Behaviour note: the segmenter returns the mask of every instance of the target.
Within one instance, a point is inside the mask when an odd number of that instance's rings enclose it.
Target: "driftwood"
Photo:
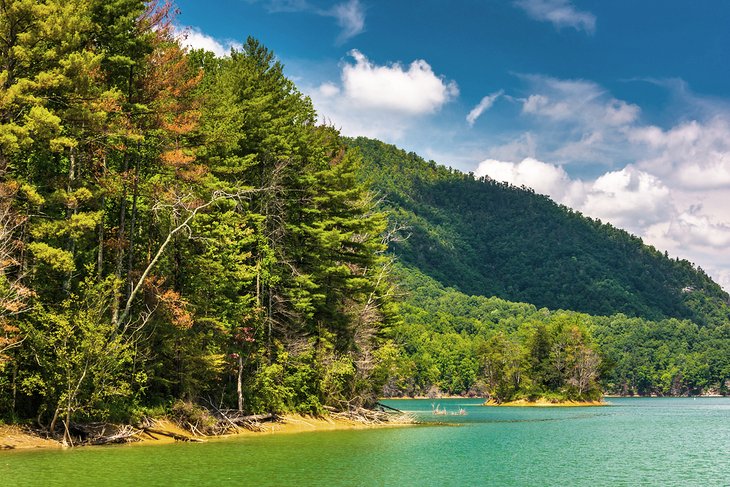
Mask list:
[[[332,417],[340,419],[345,419],[354,421],[365,424],[382,424],[391,422],[391,415],[383,411],[372,410],[359,407],[353,407],[345,411],[332,413]]]
[[[237,416],[229,417],[230,421],[237,424],[244,423],[269,421],[273,421],[277,418],[275,414],[271,413],[266,414],[261,414],[242,416]]]
[[[240,415],[240,412],[236,410],[218,410],[217,413],[221,418],[218,423],[217,428],[222,434],[226,433],[231,429],[245,428],[251,431],[263,431],[263,427],[262,422],[275,421],[279,419],[277,415],[272,413],[249,415]]]
[[[142,427],[141,430],[154,438],[153,435],[157,435],[169,437],[173,438],[177,441],[190,442],[203,442],[203,440],[196,438],[176,433],[170,431],[147,427]]]
[[[404,414],[403,411],[399,410],[399,409],[388,406],[379,402],[376,402],[375,405],[383,410],[387,409],[388,410],[399,413],[400,414]]]
[[[106,423],[90,423],[86,424],[72,423],[69,426],[70,433],[77,437],[80,445],[101,445],[132,442],[140,440],[136,437],[141,431],[129,425],[119,426]]]
[[[140,440],[136,436],[141,432],[130,426],[128,424],[114,434],[106,436],[101,436],[89,439],[83,444],[94,445],[100,445],[135,442]]]

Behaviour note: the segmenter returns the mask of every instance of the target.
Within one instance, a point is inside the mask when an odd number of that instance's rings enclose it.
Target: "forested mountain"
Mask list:
[[[347,141],[364,156],[359,175],[375,193],[395,232],[389,248],[399,261],[394,281],[400,286],[399,321],[392,329],[392,343],[381,350],[391,373],[384,393],[393,395],[438,393],[487,395],[498,402],[520,398],[591,399],[604,391],[618,394],[661,395],[694,394],[710,391],[726,393],[730,382],[730,313],[727,294],[704,273],[685,260],[670,259],[626,232],[588,218],[530,190],[464,174],[375,140],[360,138]]]
[[[404,264],[416,268],[443,284],[468,294],[499,297],[506,300],[531,303],[538,307],[575,310],[598,315],[623,314],[651,319],[688,318],[700,324],[727,322],[728,318],[728,295],[701,270],[685,260],[671,259],[625,231],[586,217],[531,190],[455,171],[378,141],[365,138],[349,139],[349,146],[358,148],[362,155],[361,177],[382,200],[382,208],[388,212],[394,225],[401,227],[401,238],[392,243],[391,250]]]

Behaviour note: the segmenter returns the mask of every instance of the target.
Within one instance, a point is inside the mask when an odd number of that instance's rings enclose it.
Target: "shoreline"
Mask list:
[[[395,401],[406,400],[430,400],[435,401],[447,399],[478,399],[484,401],[482,405],[487,406],[529,407],[577,407],[600,406],[608,405],[605,401],[601,400],[597,401],[571,401],[573,400],[552,402],[545,399],[539,399],[535,401],[529,401],[525,399],[521,399],[498,404],[491,400],[485,397],[453,396],[442,396],[434,398],[417,396],[413,397],[405,396],[407,397],[383,398],[381,400],[391,400]],[[603,396],[607,398],[610,396]]]
[[[259,432],[241,428],[237,431],[221,435],[195,436],[167,419],[155,420],[155,427],[180,436],[186,437],[195,442],[205,442],[226,439],[315,432],[388,428],[410,426],[417,424],[395,416],[392,421],[383,423],[365,423],[354,420],[328,417],[314,417],[295,414],[288,414],[281,416],[281,420],[261,423]],[[17,425],[0,425],[0,455],[6,450],[59,449],[68,448],[59,441],[46,438],[30,429]],[[172,437],[155,434],[154,436],[141,432],[134,436],[135,440],[117,444],[130,446],[145,445],[161,445],[174,443],[178,440]],[[107,446],[109,445],[78,445],[82,447]]]
[[[511,401],[499,404],[490,400],[482,404],[487,407],[536,407],[540,408],[559,407],[602,407],[607,406],[610,404],[602,400],[596,401],[575,401],[571,400],[554,402],[544,399],[539,399],[535,401],[529,401],[525,399],[518,399],[520,400]]]

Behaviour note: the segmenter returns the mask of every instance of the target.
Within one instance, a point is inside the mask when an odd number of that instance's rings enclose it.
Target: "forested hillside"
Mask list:
[[[688,395],[706,393],[727,394],[730,387],[730,323],[702,326],[687,320],[669,319],[654,321],[618,314],[610,316],[594,316],[573,311],[539,309],[532,304],[510,302],[496,297],[470,296],[442,285],[416,269],[399,266],[396,273],[404,296],[398,308],[402,319],[392,330],[393,344],[384,347],[382,352],[391,373],[384,392],[391,395],[466,394],[489,397],[497,402],[525,398],[541,398],[554,400],[595,398],[603,392],[626,395]]]
[[[0,300],[0,417],[32,418],[55,433],[75,419],[130,419],[152,407],[167,407],[176,400],[193,400],[244,411],[322,411],[325,405],[340,407],[371,402],[379,391],[373,356],[386,315],[382,232],[387,224],[354,174],[360,161],[346,150],[335,130],[317,125],[312,103],[297,90],[271,52],[252,39],[223,59],[204,52],[186,52],[173,36],[171,3],[131,0],[17,0],[0,3]]]
[[[700,324],[728,322],[728,295],[701,270],[685,260],[671,259],[624,231],[584,216],[526,188],[521,188],[449,169],[376,140],[357,138],[348,142],[359,149],[364,159],[361,176],[383,201],[382,208],[388,212],[393,223],[402,228],[400,240],[393,242],[391,249],[404,264],[416,268],[443,284],[468,294],[497,297],[554,309],[569,309],[599,315],[621,313],[651,319],[688,318]]]

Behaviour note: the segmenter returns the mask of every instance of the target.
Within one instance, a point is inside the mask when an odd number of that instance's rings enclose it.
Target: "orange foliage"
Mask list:
[[[176,327],[182,329],[188,329],[192,327],[194,323],[193,315],[188,309],[189,303],[176,291],[168,289],[162,289],[165,282],[165,278],[149,277],[145,282],[146,287],[151,291],[155,299],[159,304],[162,310],[169,318],[171,323]]]
[[[188,303],[178,292],[171,290],[166,290],[159,298],[160,302],[171,318],[172,324],[177,327],[183,329],[188,329],[192,327],[193,323],[193,319],[192,315],[187,309]]]
[[[167,150],[162,153],[162,164],[175,167],[192,162],[194,158],[193,151],[184,149],[188,147],[186,137],[198,128],[201,115],[200,100],[195,91],[203,76],[202,70],[192,69],[188,62],[187,55],[180,45],[169,37],[169,33],[162,33],[157,39],[155,49],[150,60],[150,67],[144,78],[145,90],[151,98],[148,103],[152,108],[157,126],[166,132]]]
[[[160,155],[163,163],[169,166],[176,167],[180,167],[190,163],[194,161],[196,158],[185,151],[181,149],[173,149],[164,152]]]

